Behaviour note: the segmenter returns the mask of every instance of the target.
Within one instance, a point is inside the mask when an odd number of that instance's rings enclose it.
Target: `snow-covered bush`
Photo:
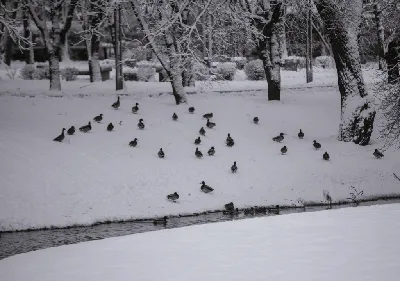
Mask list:
[[[160,62],[156,62],[152,61],[142,60],[143,61],[138,61],[136,65],[138,67],[142,67],[140,66],[147,67],[151,67],[155,68],[157,72],[161,71],[163,68]]]
[[[115,68],[115,60],[113,59],[105,59],[100,61],[100,66],[112,66],[110,67]]]
[[[305,68],[306,64],[306,58],[304,57],[292,56],[288,56],[284,61],[284,69],[287,70],[297,71],[298,69]]]
[[[247,60],[246,57],[235,57],[231,58],[231,61],[235,63],[236,64],[236,68],[239,70],[243,70],[245,65],[246,65]]]
[[[193,71],[195,78],[195,80],[199,81],[203,81],[208,80],[210,75],[210,71],[208,67],[205,65],[201,63],[195,63],[193,66]]]
[[[61,70],[61,74],[63,78],[67,81],[72,81],[76,80],[77,74],[78,76],[79,70],[77,68],[73,67],[68,67],[66,68]]]
[[[30,64],[26,64],[20,71],[20,77],[25,80],[33,80],[34,74],[36,70],[35,66]]]
[[[36,80],[49,80],[50,78],[50,74],[49,67],[48,65],[44,65],[40,68],[37,68],[33,74],[33,79]]]
[[[236,64],[232,62],[225,62],[217,65],[217,67],[212,71],[221,79],[232,81],[236,72]]]
[[[333,57],[327,56],[320,56],[315,58],[315,66],[324,68],[333,68],[335,67],[335,63]]]
[[[138,65],[137,77],[139,81],[149,82],[154,76],[156,73],[156,69],[152,66],[146,65]]]
[[[259,59],[255,60],[253,60],[247,63],[244,67],[244,71],[248,80],[256,80],[254,81],[260,80],[264,80],[266,79],[262,61]]]

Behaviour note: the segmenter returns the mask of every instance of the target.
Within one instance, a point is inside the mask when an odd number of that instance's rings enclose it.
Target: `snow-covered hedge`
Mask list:
[[[203,81],[208,80],[210,76],[210,72],[209,68],[205,65],[201,63],[195,63],[193,66],[193,71],[195,79],[195,80],[199,81]]]
[[[20,75],[22,79],[27,80],[41,80],[50,79],[49,66],[47,65],[40,65],[40,68],[35,68],[35,66],[31,65],[25,65],[20,71]]]
[[[293,70],[295,71],[301,68],[305,68],[306,64],[306,59],[305,57],[293,56],[288,56],[284,61],[284,67],[282,67],[286,70]]]
[[[68,67],[66,68],[61,70],[61,74],[63,78],[67,81],[72,81],[76,80],[77,74],[78,76],[79,70],[77,68],[73,67]]]
[[[236,64],[232,62],[225,62],[217,65],[215,69],[213,70],[214,74],[216,74],[219,79],[227,80],[232,81],[236,72]]]
[[[325,68],[335,68],[335,63],[333,57],[329,56],[320,56],[315,58],[315,66]]]
[[[20,71],[20,75],[22,79],[27,80],[33,80],[34,74],[36,70],[36,67],[33,65],[26,64]]]
[[[246,65],[247,60],[246,57],[232,57],[231,60],[233,62],[236,64],[236,68],[239,70],[243,70],[245,65]]]
[[[152,66],[146,65],[138,65],[137,76],[138,80],[141,81],[148,82],[153,78],[156,73],[156,69]]]
[[[255,60],[253,60],[247,63],[244,67],[244,71],[248,80],[264,80],[266,79],[262,61],[259,59]]]

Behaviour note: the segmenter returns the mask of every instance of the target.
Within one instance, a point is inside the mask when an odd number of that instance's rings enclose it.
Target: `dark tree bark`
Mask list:
[[[34,62],[34,53],[32,41],[32,33],[30,29],[30,20],[29,11],[27,7],[24,7],[23,12],[23,20],[24,36],[25,38],[29,38],[30,45],[26,44],[24,45],[25,51],[24,49],[25,63],[28,64],[33,64]]]
[[[340,7],[337,0],[319,0],[314,2],[324,23],[329,36],[338,75],[338,84],[341,97],[341,120],[339,132],[339,140],[347,142],[352,141],[360,145],[368,145],[373,129],[374,118],[376,113],[366,90],[361,69],[360,58],[357,39],[359,32],[359,24],[361,20],[362,6],[362,0],[348,0],[340,3],[345,7]]]
[[[4,52],[4,62],[7,66],[11,66],[13,47],[14,43],[8,31],[5,32]],[[13,11],[11,15],[12,20],[16,19],[18,6],[18,1],[14,1],[10,3],[9,8]]]
[[[377,40],[379,69],[384,71],[385,67],[385,53],[384,42],[385,38],[384,33],[384,29],[382,15],[382,11],[380,6],[377,2],[374,5],[374,10],[375,20],[377,31]]]
[[[388,83],[393,84],[400,82],[399,66],[400,62],[400,37],[399,39],[391,41],[388,45],[388,51],[385,57],[387,65],[388,73]]]

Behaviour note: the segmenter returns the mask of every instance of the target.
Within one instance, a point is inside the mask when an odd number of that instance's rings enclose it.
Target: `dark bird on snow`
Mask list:
[[[129,142],[129,146],[134,147],[136,147],[138,143],[138,141],[136,137],[134,140]]]
[[[204,181],[202,181],[201,184],[202,184],[201,187],[201,191],[203,191],[205,193],[209,193],[213,191],[214,189],[207,185],[206,185]]]
[[[203,118],[208,119],[214,118],[213,117],[213,113],[207,113],[203,115]]]
[[[103,114],[101,114],[97,116],[92,119],[97,122],[98,122],[98,123],[102,121],[103,117]]]
[[[72,126],[67,130],[67,134],[69,135],[73,135],[75,132],[75,128],[76,127]]]
[[[225,210],[228,211],[234,211],[234,203],[232,202],[229,203],[224,205],[225,206]]]
[[[195,109],[194,107],[189,107],[189,110],[188,108],[189,113],[194,113]]]
[[[165,156],[164,152],[163,151],[161,147],[158,153],[158,157],[160,158],[164,158]]]
[[[226,140],[226,142],[231,141],[233,141],[233,139],[230,135],[230,133],[228,133]]]
[[[83,126],[79,128],[80,131],[86,133],[90,131],[92,127],[91,128],[91,123],[89,120],[88,124]]]
[[[279,142],[283,141],[284,137],[284,133],[281,133],[277,136],[272,138],[273,141]]]
[[[232,173],[236,173],[238,169],[237,164],[236,166],[236,161],[234,161],[234,163],[231,167],[231,169]]]
[[[319,143],[315,140],[314,139],[313,144],[314,148],[316,149],[320,149],[322,147],[320,143]]]
[[[173,121],[177,121],[178,119],[178,115],[175,113],[173,113],[172,117]]]
[[[326,161],[328,161],[330,158],[329,154],[326,152],[323,154],[323,159]]]
[[[304,138],[304,134],[300,128],[300,132],[298,133],[298,137],[299,139],[303,139]]]
[[[200,137],[199,137],[195,139],[194,143],[197,145],[198,145],[202,142],[201,141]]]
[[[153,224],[156,225],[161,224],[165,226],[167,223],[167,216],[165,216],[161,219],[157,219],[153,220]]]
[[[231,139],[227,141],[226,144],[228,147],[233,147],[234,145],[234,141],[235,140]]]
[[[211,129],[216,126],[216,123],[208,121],[210,120],[208,118],[207,121],[206,126]]]
[[[247,215],[254,215],[255,213],[255,211],[253,207],[252,207],[248,209],[246,209],[244,210],[244,214]]]
[[[114,109],[118,109],[120,106],[120,98],[118,95],[117,100],[116,102],[112,104],[112,106]]]
[[[199,129],[199,134],[203,136],[205,136],[206,131],[205,131],[204,127],[201,127],[200,131]]]
[[[258,125],[259,119],[258,117],[254,117],[253,120],[253,121],[256,125],[257,123]]]
[[[145,124],[143,123],[143,119],[140,119],[138,125],[137,125],[139,129],[144,129],[145,128]]]
[[[215,153],[215,148],[212,146],[208,151],[208,155],[211,156],[213,156]]]
[[[121,122],[120,120],[119,125],[122,125],[122,121]]]
[[[281,152],[282,154],[286,154],[288,150],[286,146],[285,146],[281,148]]]
[[[374,150],[373,154],[377,159],[383,158],[381,157],[384,157],[383,153],[382,153],[377,149],[375,149],[375,152]]]
[[[112,131],[114,129],[114,125],[111,123],[109,123],[107,127],[107,131]]]
[[[132,107],[132,113],[137,114],[137,113],[139,109],[138,105],[140,104],[136,103],[136,105]]]
[[[61,142],[63,141],[65,137],[64,132],[66,130],[64,127],[62,130],[62,133],[53,140],[54,141]]]
[[[175,200],[179,199],[179,194],[176,192],[175,192],[172,194],[167,195],[167,199],[173,201],[177,201]]]
[[[202,158],[203,156],[202,152],[197,149],[199,148],[196,148],[195,155],[197,158]]]

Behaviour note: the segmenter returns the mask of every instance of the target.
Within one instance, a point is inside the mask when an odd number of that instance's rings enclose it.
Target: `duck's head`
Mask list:
[[[101,113],[100,116],[101,117],[104,115]]]
[[[234,165],[236,166],[236,161],[234,161]]]
[[[134,141],[137,141],[137,138],[134,138]]]
[[[161,153],[163,151],[161,147],[160,150]]]
[[[302,132],[302,129],[300,129],[300,132]]]
[[[140,105],[138,104],[140,103],[136,103],[136,106]]]
[[[89,120],[88,125],[91,125],[91,122]]]
[[[75,127],[73,126],[71,126],[71,129],[75,129]]]
[[[280,133],[280,136],[284,136],[284,133]]]
[[[314,140],[313,143],[316,143],[316,140]]]
[[[120,99],[119,95],[117,98],[118,102]]]
[[[214,147],[213,146],[210,148],[214,150]]]
[[[64,128],[62,129],[63,133],[66,129]]]
[[[230,133],[228,133],[228,137],[230,137]]]
[[[203,181],[199,184],[205,185],[205,182]]]
[[[143,121],[142,117],[139,121],[139,122],[143,122]]]

